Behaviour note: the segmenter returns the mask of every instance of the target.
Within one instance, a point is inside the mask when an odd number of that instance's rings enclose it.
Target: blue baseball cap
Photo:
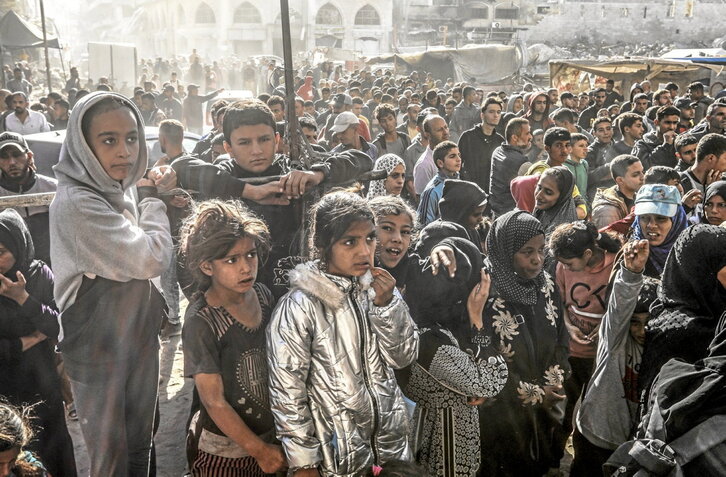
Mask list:
[[[660,184],[645,184],[638,190],[635,200],[635,215],[637,216],[649,214],[653,214],[668,217],[673,217],[677,214],[678,207],[681,203],[681,197],[679,191],[675,186],[671,186]]]

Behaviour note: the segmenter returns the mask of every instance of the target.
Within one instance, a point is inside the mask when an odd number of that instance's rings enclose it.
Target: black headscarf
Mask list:
[[[717,279],[717,274],[726,264],[726,228],[710,225],[701,224],[690,227],[681,233],[669,255],[663,271],[662,284],[658,293],[658,302],[665,310],[674,309],[687,313],[692,316],[709,317],[716,321],[726,310],[726,291]]]
[[[543,288],[545,281],[543,271],[535,278],[530,280],[519,277],[515,272],[513,266],[514,254],[522,248],[529,240],[538,235],[544,235],[544,230],[540,222],[533,216],[527,212],[515,210],[498,217],[493,224],[486,241],[488,254],[487,265],[492,277],[492,281],[497,291],[505,300],[528,305],[536,304],[539,291]]]
[[[535,209],[534,215],[541,223],[546,235],[549,236],[554,230],[559,225],[572,222],[578,219],[575,205],[572,196],[575,185],[574,177],[570,170],[564,166],[558,166],[546,170],[543,174],[554,177],[557,182],[560,191],[560,195],[556,203],[550,209],[544,210]]]
[[[717,181],[709,185],[706,189],[703,200],[703,204],[704,208],[706,203],[714,196],[719,196],[726,202],[726,181],[720,180],[722,181]],[[709,223],[705,217],[705,211],[701,223]]]
[[[7,209],[0,212],[0,243],[12,253],[15,259],[15,264],[11,270],[7,271],[4,275],[13,281],[16,281],[16,272],[19,271],[24,274],[27,279],[28,272],[34,259],[35,252],[31,236],[26,224],[22,217],[13,209]]]

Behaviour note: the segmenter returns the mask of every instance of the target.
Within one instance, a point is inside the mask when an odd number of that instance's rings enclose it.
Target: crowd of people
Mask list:
[[[185,376],[194,382],[194,399],[189,414],[186,458],[191,476],[555,476],[570,441],[575,449],[569,475],[592,476],[613,468],[625,475],[679,467],[687,475],[723,475],[726,441],[720,432],[726,396],[722,375],[726,332],[726,89],[711,98],[701,82],[652,90],[649,80],[634,84],[625,95],[610,81],[583,94],[525,85],[520,92],[491,91],[416,71],[401,77],[388,70],[301,69],[295,79],[297,131],[286,126],[287,104],[277,65],[269,65],[268,92],[241,102],[214,101],[221,84],[182,84],[173,68],[162,69],[127,96],[102,80],[92,92],[81,87],[76,70],[64,91],[37,98],[22,80],[6,91],[0,138],[0,198],[54,191],[51,206],[31,204],[3,209],[0,218],[0,476],[75,476],[77,471],[66,419],[78,418],[93,476],[155,475],[154,434],[158,424],[159,339],[182,339]],[[64,128],[64,142],[52,178],[38,173],[25,134]],[[151,160],[143,126],[158,125],[161,159]],[[205,133],[192,151],[184,149],[186,130]],[[302,157],[289,157],[291,140],[302,141]],[[213,129],[204,131],[203,103],[207,102]],[[699,429],[708,439],[686,438]],[[181,317],[180,296],[190,303]]]

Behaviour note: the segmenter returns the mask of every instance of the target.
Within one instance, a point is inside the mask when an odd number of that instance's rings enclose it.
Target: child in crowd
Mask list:
[[[589,212],[591,202],[586,194],[588,193],[588,173],[589,167],[588,163],[585,159],[588,153],[588,147],[589,143],[588,139],[584,134],[578,133],[573,133],[570,140],[571,146],[571,151],[568,158],[564,164],[572,173],[575,179],[575,185],[581,194],[585,194],[583,198],[588,205]]]
[[[26,448],[34,437],[29,421],[28,411],[18,409],[0,400],[0,477],[51,477],[43,465]]]
[[[649,309],[656,296],[658,281],[645,277],[643,273],[649,254],[649,244],[647,240],[627,242],[623,251],[623,266],[617,272],[608,303],[608,307],[599,330],[599,338],[595,368],[576,418],[576,428],[573,438],[575,456],[570,476],[602,475],[602,465],[618,446],[629,439],[637,423],[639,399],[637,383],[645,340],[645,329],[650,316]]]
[[[181,250],[187,262],[187,268],[194,276],[200,290],[187,310],[183,331],[185,374],[193,378],[202,406],[193,418],[190,433],[190,468],[193,476],[212,476],[234,468],[237,475],[262,476],[286,469],[286,460],[279,445],[274,444],[274,424],[268,401],[265,333],[274,304],[271,292],[263,285],[256,283],[259,262],[270,248],[268,227],[239,202],[212,200],[198,205],[186,222],[182,231]]]
[[[392,459],[412,459],[408,438],[411,430],[405,404],[393,372],[412,363],[417,356],[418,336],[407,307],[395,288],[395,280],[387,271],[373,266],[376,246],[374,215],[364,199],[350,192],[334,192],[323,197],[313,208],[311,247],[317,259],[297,266],[290,274],[291,291],[282,298],[274,311],[267,338],[271,405],[279,438],[282,443],[294,477],[360,475],[370,467]]]

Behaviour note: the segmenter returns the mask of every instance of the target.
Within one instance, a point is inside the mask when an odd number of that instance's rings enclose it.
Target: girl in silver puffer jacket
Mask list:
[[[275,419],[277,433],[295,477],[361,475],[371,467],[393,459],[411,460],[412,456],[408,441],[409,423],[404,399],[392,371],[408,366],[417,358],[418,334],[407,307],[395,288],[395,281],[389,273],[373,266],[376,244],[373,214],[364,200],[353,193],[337,192],[324,196],[314,209],[312,248],[317,254],[318,260],[301,265],[290,273],[291,291],[281,299],[273,314],[267,337],[270,384],[270,402]]]

